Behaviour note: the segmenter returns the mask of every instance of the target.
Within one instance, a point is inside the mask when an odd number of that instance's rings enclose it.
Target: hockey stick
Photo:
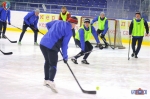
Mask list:
[[[18,29],[23,30],[21,28],[17,27],[18,26],[10,25]]]
[[[90,53],[94,51],[98,51],[96,50],[91,50],[93,51],[89,51],[82,54],[78,54],[77,56],[79,56],[79,57],[86,54]],[[72,56],[72,57],[67,58],[70,59],[76,56]],[[63,61],[63,59],[59,60],[58,61],[58,62]]]
[[[37,31],[43,35],[45,35],[45,34],[39,31]]]
[[[66,63],[74,78],[79,86],[83,93],[92,94],[96,94],[96,91],[87,91],[83,89],[82,88],[74,74],[70,67],[68,63]],[[60,50],[61,55],[63,56],[62,52]]]
[[[17,43],[17,41],[12,41],[8,38],[7,37],[5,34],[4,37],[8,39],[11,43]]]
[[[22,30],[22,29],[13,25],[12,26],[17,28],[18,29]],[[41,33],[43,35],[45,34],[39,31],[37,32]],[[27,31],[27,30],[26,29],[26,31]]]
[[[114,48],[108,43],[106,41],[103,37],[102,40],[106,43],[113,49],[116,49]]]
[[[130,52],[130,48],[131,36],[129,39],[129,44],[128,55],[128,61],[130,59],[130,55],[129,57]]]
[[[8,52],[6,53],[1,50],[0,51],[5,55],[9,55],[14,54],[12,52]]]

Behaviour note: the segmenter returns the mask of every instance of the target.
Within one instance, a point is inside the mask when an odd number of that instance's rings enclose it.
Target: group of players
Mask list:
[[[63,20],[64,21],[57,20],[47,23],[46,26],[48,30],[49,31],[45,34],[40,43],[40,47],[42,52],[45,59],[44,72],[45,70],[45,78],[44,85],[46,85],[50,87],[54,92],[58,92],[55,86],[54,81],[55,76],[57,68],[58,54],[58,53],[60,50],[61,47],[63,54],[64,63],[67,63],[68,57],[67,53],[68,43],[72,35],[72,33],[71,29],[73,30],[78,21],[76,17],[67,17],[69,13],[66,9],[66,7],[62,7],[62,11],[60,14],[60,18],[58,18]],[[84,19],[84,23],[77,32],[73,36],[76,44],[81,48],[81,52],[75,56],[71,59],[75,64],[78,64],[77,59],[83,55],[84,55],[83,59],[81,62],[84,64],[89,64],[87,61],[87,57],[88,57],[93,48],[93,47],[89,41],[90,37],[90,34],[94,34],[93,35],[97,43],[97,46],[95,47],[100,47],[98,48],[103,49],[103,47],[100,43],[98,38],[98,34],[102,34],[100,36],[104,42],[105,44],[105,48],[109,47],[108,46],[108,45],[105,38],[104,39],[106,32],[107,34],[108,26],[108,21],[106,17],[104,12],[101,12],[99,17],[94,18],[92,22],[90,22],[90,19]],[[147,36],[149,32],[147,21],[142,18],[140,12],[136,12],[135,15],[136,18],[132,20],[132,21],[129,28],[129,36],[131,39],[131,33],[132,35],[132,45],[133,53],[130,55],[133,57],[138,58],[137,56],[140,50],[142,42],[144,35],[144,28],[146,29],[146,33],[145,35]],[[98,24],[99,26],[97,32],[97,34],[95,28],[91,25],[98,20]],[[138,45],[136,49],[135,47],[136,43],[138,40]]]
[[[65,63],[67,63],[68,57],[67,53],[68,45],[69,42],[71,37],[73,36],[76,45],[80,47],[82,51],[71,59],[73,63],[78,64],[77,59],[78,58],[84,55],[83,59],[81,62],[84,64],[89,64],[88,60],[87,62],[87,57],[88,57],[93,48],[92,44],[89,41],[92,33],[97,43],[98,44],[94,47],[99,47],[100,49],[107,48],[108,48],[108,43],[106,42],[105,35],[107,32],[109,28],[108,27],[108,21],[106,17],[104,12],[101,12],[100,15],[95,18],[90,23],[90,19],[84,19],[84,23],[76,33],[74,28],[78,23],[78,19],[74,16],[70,16],[72,15],[68,12],[66,7],[62,7],[61,12],[59,16],[59,20],[55,20],[47,23],[46,26],[48,31],[43,37],[40,42],[40,48],[45,60],[44,68],[44,72],[45,76],[44,85],[45,85],[51,88],[54,92],[58,92],[55,86],[54,82],[55,74],[56,76],[58,57],[58,53],[61,47],[61,49],[64,62]],[[142,18],[140,12],[136,12],[135,15],[136,18],[132,20],[132,21],[129,28],[129,36],[130,38],[132,34],[132,46],[133,52],[131,56],[137,58],[139,58],[137,56],[140,50],[142,42],[144,35],[144,27],[146,30],[146,35],[148,35],[149,31],[147,21]],[[18,44],[21,45],[21,41],[25,32],[28,27],[30,27],[34,33],[34,45],[39,45],[37,42],[37,38],[39,30],[37,26],[38,23],[40,10],[36,9],[37,10],[28,13],[24,18],[23,26],[22,28],[22,32],[20,36]],[[9,7],[10,9],[10,3],[8,2],[3,2],[1,7],[0,10],[0,39],[1,37],[1,32],[2,34],[2,38],[5,38],[5,33],[7,22],[7,18],[8,20],[8,24],[11,25],[10,20],[10,12]],[[94,22],[95,22],[98,21],[98,29],[97,32],[93,26],[92,26]],[[98,38],[98,34],[100,36],[104,42],[105,46],[103,47]],[[136,43],[138,40],[138,45],[136,49],[135,47]],[[2,32],[2,28],[3,26],[3,30]]]

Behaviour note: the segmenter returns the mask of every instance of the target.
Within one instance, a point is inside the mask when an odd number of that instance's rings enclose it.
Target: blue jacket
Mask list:
[[[60,20],[55,20],[53,21],[52,21],[46,24],[46,26],[48,30],[48,31],[41,40],[40,44],[48,48],[53,50],[58,51],[59,51],[61,47],[62,50],[63,56],[63,58],[67,60],[68,58],[67,52],[68,46],[68,44],[72,35],[72,31],[71,29],[72,27],[70,23],[68,22],[67,22]]]
[[[107,33],[108,29],[108,20],[106,20],[105,24],[105,28],[102,34],[105,35]],[[98,16],[94,18],[91,23],[92,24],[97,21],[98,21],[99,16]]]
[[[9,24],[10,22],[10,10],[9,9],[7,10],[3,9],[5,8],[0,7],[0,21],[5,22],[6,22],[7,18],[8,20]]]
[[[24,17],[25,24],[26,23],[28,25],[34,25],[34,29],[35,27],[37,30],[37,25],[39,18],[39,16],[36,16],[34,11],[30,12]]]
[[[80,30],[79,28],[79,33],[81,46],[82,51],[85,51],[85,46],[84,33],[84,29],[86,30],[87,30],[88,32],[89,28],[86,28],[85,25],[83,30],[82,27]],[[97,43],[101,43],[100,42],[97,35],[95,28],[92,26],[91,25],[91,30],[94,37]]]

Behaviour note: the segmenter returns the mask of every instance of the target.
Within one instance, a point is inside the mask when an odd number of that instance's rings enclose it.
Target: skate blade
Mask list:
[[[45,86],[51,89],[53,92],[58,93],[58,91],[47,84]]]

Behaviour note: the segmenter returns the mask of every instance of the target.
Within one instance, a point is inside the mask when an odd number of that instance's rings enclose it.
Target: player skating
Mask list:
[[[38,45],[37,40],[38,33],[39,31],[37,25],[39,19],[39,15],[40,11],[39,9],[35,9],[37,10],[28,13],[24,18],[23,26],[21,35],[20,36],[18,44],[21,45],[21,41],[23,37],[25,32],[26,32],[27,28],[30,27],[34,33],[34,45]]]
[[[10,6],[10,2],[6,1],[2,3],[2,7],[0,7],[0,37],[1,39],[1,35],[2,33],[2,38],[6,39],[4,38],[6,38],[5,35],[6,30],[7,26],[7,22],[10,26],[11,25],[10,20],[10,9],[9,11]],[[7,21],[8,19],[8,23]],[[3,32],[2,30],[3,28]]]
[[[102,12],[101,11],[100,16],[98,16],[92,20],[91,24],[92,26],[94,22],[98,21],[98,25],[97,34],[100,35],[101,38],[105,44],[105,47],[103,48],[108,48],[108,45],[105,38],[105,34],[107,33],[108,29],[108,21],[106,17],[105,18],[105,14],[106,13]],[[94,47],[98,47],[98,45],[97,45]]]
[[[94,27],[90,25],[90,19],[85,19],[84,21],[84,25],[82,25],[78,31],[78,33],[76,33],[75,40],[77,45],[81,48],[81,52],[75,56],[75,57],[71,59],[75,64],[78,64],[77,59],[78,58],[83,55],[85,56],[83,57],[83,60],[81,62],[84,64],[89,64],[87,61],[88,56],[90,56],[88,55],[91,53],[88,51],[92,51],[93,47],[89,41],[91,37],[92,33],[100,49],[103,49],[103,47],[100,43],[98,39],[98,37],[96,33],[96,31]],[[87,52],[88,52],[89,52],[89,53],[85,54],[85,55],[83,54]]]
[[[78,22],[77,18],[75,17],[71,17],[65,22],[66,21],[57,20],[50,22],[46,24],[48,31],[41,40],[40,44],[40,48],[42,52],[45,59],[44,69],[45,77],[44,85],[48,85],[54,92],[57,92],[54,82],[55,75],[57,70],[58,54],[59,50],[60,52],[60,48],[62,49],[63,57],[65,63],[67,63],[68,57],[67,53],[68,45],[69,42],[72,35],[72,30]]]
[[[144,35],[144,34],[147,36],[149,32],[149,29],[148,24],[146,20],[143,20],[145,19],[141,17],[141,13],[140,12],[136,12],[135,14],[135,18],[133,19],[129,27],[129,33],[130,39],[132,34],[132,47],[133,53],[131,55],[132,57],[139,58],[137,56],[140,50],[142,43]],[[136,44],[137,41],[138,43],[137,44],[137,48],[135,48]],[[146,35],[145,33],[145,28],[146,29]]]

